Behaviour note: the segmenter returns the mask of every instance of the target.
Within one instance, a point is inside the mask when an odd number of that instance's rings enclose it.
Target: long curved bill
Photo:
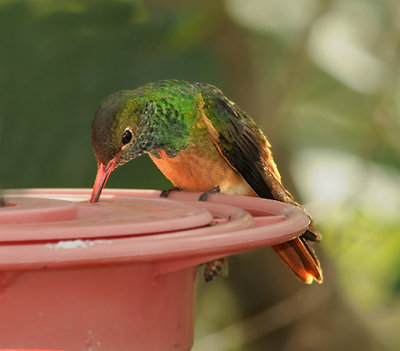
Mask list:
[[[119,157],[117,157],[108,162],[105,166],[104,164],[99,162],[98,164],[98,168],[96,177],[90,201],[91,203],[96,202],[98,202],[101,192],[105,185],[111,173],[116,167]]]

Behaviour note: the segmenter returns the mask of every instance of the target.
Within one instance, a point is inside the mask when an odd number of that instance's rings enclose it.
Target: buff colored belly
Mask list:
[[[222,193],[233,195],[244,195],[257,196],[251,188],[238,172],[233,169],[215,149],[215,153],[212,153],[206,157],[197,153],[185,151],[181,151],[176,157],[168,157],[163,151],[159,151],[160,159],[150,155],[153,161],[167,178],[176,186],[187,191],[192,191],[205,192],[219,186]]]

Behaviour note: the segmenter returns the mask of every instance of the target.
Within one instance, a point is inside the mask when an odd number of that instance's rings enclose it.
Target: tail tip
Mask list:
[[[307,284],[312,284],[314,280],[315,281],[320,284],[324,281],[323,280],[322,272],[318,272],[318,274],[312,274],[307,272],[302,278],[303,281]]]

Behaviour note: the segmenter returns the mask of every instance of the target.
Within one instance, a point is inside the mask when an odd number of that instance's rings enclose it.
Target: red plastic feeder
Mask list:
[[[18,349],[52,349],[74,351],[115,351],[138,350],[149,351],[190,350],[193,342],[193,321],[196,271],[199,264],[221,257],[263,246],[271,246],[291,239],[303,233],[309,225],[309,219],[299,208],[277,201],[239,196],[211,195],[205,203],[197,201],[199,193],[172,192],[167,200],[159,198],[160,191],[128,190],[104,190],[100,203],[88,204],[91,189],[30,189],[4,192],[7,206],[0,208],[0,348]]]

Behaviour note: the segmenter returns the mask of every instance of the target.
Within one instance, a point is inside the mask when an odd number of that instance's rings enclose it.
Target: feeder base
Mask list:
[[[8,318],[0,318],[0,348],[24,348],[49,349],[75,351],[90,350],[94,351],[131,350],[133,344],[137,350],[156,351],[187,351],[191,349],[193,338],[193,320],[195,267],[188,268],[162,275],[154,275],[153,264],[135,264],[82,267],[64,269],[45,269],[33,271],[0,271],[0,313]]]

